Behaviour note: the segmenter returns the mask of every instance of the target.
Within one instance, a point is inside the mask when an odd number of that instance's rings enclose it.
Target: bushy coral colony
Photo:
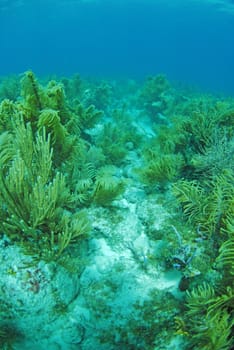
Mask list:
[[[88,262],[90,253],[88,245],[91,238],[101,234],[95,227],[95,215],[101,207],[111,226],[121,221],[126,203],[139,203],[143,197],[132,199],[131,188],[136,188],[144,193],[144,201],[159,203],[169,213],[163,227],[155,227],[156,213],[139,213],[144,231],[151,247],[158,247],[149,251],[136,248],[130,237],[125,237],[125,246],[146,278],[151,268],[179,272],[178,295],[174,296],[167,291],[162,294],[156,289],[151,291],[140,301],[132,303],[131,319],[118,321],[118,314],[114,332],[108,328],[111,324],[97,334],[97,349],[144,349],[149,350],[174,349],[172,339],[177,339],[181,349],[228,350],[234,347],[233,333],[234,321],[234,98],[208,95],[172,86],[164,75],[150,77],[142,84],[131,80],[119,83],[110,81],[95,81],[84,79],[77,75],[72,78],[38,79],[32,71],[28,71],[20,78],[14,77],[0,79],[0,223],[2,247],[7,245],[20,247],[21,253],[31,257],[31,264],[36,266],[42,262],[72,271],[68,264],[81,258],[74,255],[76,247],[86,242],[87,258],[79,262],[84,267]],[[17,318],[1,290],[0,295],[1,320],[0,339],[1,349],[11,349],[19,338],[28,337],[17,327]],[[107,319],[116,311],[110,309],[111,292],[122,287],[105,276],[105,293],[101,299],[98,283],[86,291],[94,317]],[[113,273],[117,276],[125,268],[119,265]],[[112,249],[118,239],[112,231]],[[65,313],[68,307],[60,302],[60,308]],[[96,296],[98,300],[98,307],[92,304]],[[34,284],[39,283],[40,278],[33,278]]]

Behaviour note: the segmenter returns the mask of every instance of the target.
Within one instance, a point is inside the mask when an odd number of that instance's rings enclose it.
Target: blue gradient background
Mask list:
[[[0,75],[5,75],[13,73],[21,73],[30,68],[37,74],[50,74],[69,75],[76,73],[87,76],[140,79],[146,76],[161,73],[165,73],[170,80],[178,80],[187,84],[198,85],[205,89],[212,91],[234,94],[234,12],[233,5],[227,2],[228,7],[224,11],[215,3],[203,1],[199,2],[179,1],[172,2],[160,1],[120,1],[78,2],[46,1],[23,3],[17,3],[6,0],[0,4],[0,35],[1,53]]]

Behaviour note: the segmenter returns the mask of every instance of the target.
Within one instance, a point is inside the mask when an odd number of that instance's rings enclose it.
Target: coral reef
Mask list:
[[[148,78],[143,85],[133,81],[122,82],[84,79],[78,74],[73,77],[39,78],[30,70],[20,77],[12,77],[0,80],[0,271],[5,285],[0,291],[0,344],[3,349],[92,349],[200,350],[228,350],[233,348],[234,262],[234,160],[234,100],[174,88],[163,74]]]

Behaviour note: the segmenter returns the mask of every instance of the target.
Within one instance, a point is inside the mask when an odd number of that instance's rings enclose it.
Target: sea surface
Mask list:
[[[222,0],[70,0],[0,0],[0,30],[1,56],[0,75],[19,74],[31,68],[38,75],[58,74],[67,76],[76,73],[86,76],[141,79],[149,75],[164,73],[172,81],[179,81],[183,83],[200,87],[208,91],[234,94],[234,1]]]

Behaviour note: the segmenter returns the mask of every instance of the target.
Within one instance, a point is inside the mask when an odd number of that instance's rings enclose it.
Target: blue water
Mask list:
[[[164,0],[108,0],[85,0],[68,1],[62,0],[0,0],[0,32],[1,54],[0,75],[5,75],[13,73],[21,73],[28,69],[32,69],[38,75],[52,74],[69,75],[76,73],[87,76],[142,79],[146,76],[165,72],[169,79],[199,86],[207,90],[234,94],[234,1]]]

